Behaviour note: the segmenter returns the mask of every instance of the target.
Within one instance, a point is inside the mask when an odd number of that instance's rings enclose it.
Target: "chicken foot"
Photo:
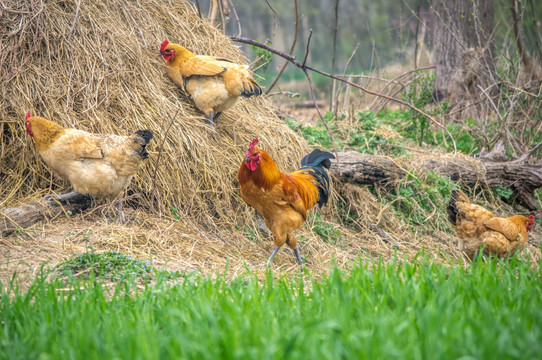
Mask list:
[[[125,224],[125,221],[122,210],[123,210],[123,206],[122,202],[124,198],[122,198],[118,200],[115,205],[117,213],[119,223],[124,224]]]
[[[215,128],[216,121],[221,114],[221,112],[218,112],[215,114],[211,111],[209,115],[209,118],[211,127]]]
[[[271,264],[271,262],[273,258],[276,254],[279,251],[280,247],[275,247],[267,261],[267,266],[270,266]]]
[[[44,199],[48,202],[63,202],[67,199],[72,197],[79,193],[75,191],[70,191],[72,192],[61,194],[49,194],[44,197]]]
[[[267,261],[267,266],[270,266],[272,260],[278,251],[279,251],[280,247],[275,247]],[[294,253],[298,261],[299,265],[302,265],[303,263],[302,259],[301,259],[299,251],[297,247],[294,249]]]

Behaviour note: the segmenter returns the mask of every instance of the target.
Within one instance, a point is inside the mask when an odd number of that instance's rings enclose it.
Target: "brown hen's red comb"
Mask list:
[[[31,116],[30,112],[27,112],[25,119],[25,121],[29,119],[28,118],[32,117]]]
[[[169,43],[169,41],[165,40],[166,41],[162,42],[160,50],[162,52]]]
[[[535,216],[534,215],[530,215],[529,218],[532,222],[534,222]]]

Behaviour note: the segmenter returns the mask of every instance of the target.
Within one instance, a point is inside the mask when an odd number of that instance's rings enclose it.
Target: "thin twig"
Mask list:
[[[290,50],[289,54],[293,56],[293,51],[294,51],[298,36],[299,17],[298,6],[298,1],[294,0],[295,10],[295,22],[294,37]],[[275,86],[279,79],[282,75],[290,61],[286,61],[283,65],[281,69],[278,74],[269,86],[266,91],[265,94],[269,96],[270,94],[271,89]]]
[[[268,0],[265,0],[267,4],[272,11],[274,15],[274,16],[278,16],[279,15],[278,13],[269,2]]]
[[[78,0],[77,7],[76,5],[76,10],[73,22],[68,36],[68,41],[70,40],[75,27],[76,22],[78,18],[79,12],[80,10],[81,0]]]
[[[309,83],[309,88],[312,100],[319,116],[330,137],[332,141],[332,145],[336,158],[339,175],[342,175],[341,167],[340,165],[340,161],[336,147],[336,146],[333,134],[327,124],[317,104],[316,98],[315,97],[312,79],[308,71],[304,68],[302,69],[306,76]]]
[[[305,56],[303,62],[301,66],[302,69],[306,69],[306,62],[308,58],[309,53],[310,43],[312,35],[312,29],[310,29],[309,35],[307,40],[306,51]]]
[[[318,106],[314,92],[314,89],[312,79],[306,67],[306,61],[308,57],[310,49],[310,42],[312,34],[312,30],[311,28],[307,41],[306,52],[302,66],[302,70],[306,76],[309,84],[309,88],[311,96],[313,103],[322,122],[326,130],[332,141],[332,145],[335,155],[338,167],[339,175],[342,175],[339,156],[337,151],[335,142],[333,134],[329,128]]]
[[[260,42],[250,39],[231,36],[229,37],[234,41],[240,42],[256,46],[270,51],[288,60],[304,71],[306,70],[310,70],[330,78],[335,79],[355,87],[369,94],[376,96],[381,97],[408,107],[426,117],[432,122],[443,129],[451,139],[454,149],[454,157],[457,151],[457,148],[455,140],[451,134],[444,125],[441,124],[428,114],[409,103],[387,95],[372,91],[350,81],[343,79],[340,77],[317,69],[298,61],[294,57]],[[305,59],[306,61],[307,54],[306,53]]]
[[[241,36],[242,32],[241,23],[232,0],[229,0],[229,2],[234,13],[235,18],[238,26],[238,35],[236,36]]]
[[[351,62],[357,51],[359,47],[359,43],[357,43],[351,55],[347,61],[345,65],[345,67],[342,76],[345,77]],[[333,101],[335,105],[333,106],[335,110],[334,115],[336,118],[336,113],[338,106],[338,102],[340,91],[341,90],[338,90],[335,97],[334,96]],[[346,91],[345,90],[345,95],[344,104],[346,104],[348,92]],[[351,82],[350,77],[346,79]],[[349,89],[347,85],[345,85],[346,89]],[[334,84],[333,89],[335,89],[335,85]]]
[[[197,9],[198,10],[198,14],[200,19],[203,19],[202,16],[200,7],[199,0],[195,0]]]
[[[517,159],[512,162],[523,162],[527,160],[528,160],[529,157],[542,146],[542,142],[539,143],[531,149],[529,150],[520,157]]]
[[[283,95],[287,97],[292,98],[298,97],[301,95],[298,93],[292,93],[294,92],[280,90],[272,93],[266,94],[268,97],[278,95]]]

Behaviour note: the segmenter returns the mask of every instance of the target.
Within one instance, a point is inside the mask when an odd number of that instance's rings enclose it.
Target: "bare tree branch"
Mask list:
[[[319,70],[310,66],[305,64],[308,54],[307,52],[303,63],[301,63],[294,57],[281,51],[262,43],[251,39],[232,36],[229,37],[234,41],[240,42],[256,46],[272,52],[277,55],[286,59],[296,66],[301,69],[307,74],[307,69],[330,78],[335,79],[355,87],[369,94],[376,96],[381,97],[408,107],[426,117],[432,122],[443,129],[452,141],[454,149],[454,156],[457,151],[457,148],[455,140],[451,134],[444,125],[441,124],[428,114],[409,103],[387,95],[372,91],[359,85],[335,75]]]
[[[200,19],[203,19],[202,16],[200,7],[199,0],[195,0],[197,9],[198,10],[198,14]]]
[[[306,51],[304,59],[302,65],[301,64],[301,69],[306,69],[306,62],[308,58],[309,52],[310,43],[312,35],[312,29],[310,29],[309,35],[307,40]]]

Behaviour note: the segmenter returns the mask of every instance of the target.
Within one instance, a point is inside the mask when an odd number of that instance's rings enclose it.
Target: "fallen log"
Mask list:
[[[41,199],[28,204],[13,208],[8,208],[0,210],[0,234],[5,237],[17,230],[26,228],[37,222],[47,218],[53,218],[63,213],[70,214],[80,213],[90,207],[93,199],[88,195],[73,193],[73,195],[65,196],[62,201]]]
[[[527,155],[511,161],[493,161],[487,158],[475,158],[463,155],[454,157],[450,156],[436,157],[426,156],[411,160],[401,158],[400,163],[388,157],[360,153],[352,151],[337,153],[340,159],[341,170],[339,174],[336,160],[332,162],[331,170],[340,181],[365,185],[372,185],[377,184],[386,185],[395,183],[407,175],[409,170],[416,169],[435,172],[442,176],[446,176],[455,182],[460,181],[466,185],[472,187],[483,185],[491,187],[501,186],[512,190],[513,194],[510,200],[518,203],[530,211],[537,211],[538,207],[534,197],[534,191],[542,186],[542,164],[529,164]]]
[[[491,187],[501,186],[513,190],[512,200],[523,206],[530,211],[537,211],[538,207],[534,198],[534,191],[542,186],[542,164],[531,164],[527,162],[528,156],[524,156],[512,161],[493,161],[493,157],[481,157],[477,159],[466,156],[431,157],[427,156],[411,160],[403,158],[397,159],[376,155],[364,154],[353,151],[337,153],[340,159],[341,169],[339,173],[336,161],[332,161],[331,171],[339,181],[363,185],[373,185],[377,184],[385,186],[396,183],[406,176],[413,169],[435,172],[442,176],[446,176],[455,181],[462,181],[466,186],[476,187],[484,184]],[[76,193],[62,202],[42,199],[14,208],[8,208],[0,210],[0,234],[6,236],[19,229],[25,229],[33,224],[46,218],[53,218],[63,213],[79,213],[89,208],[92,202],[90,196]]]

